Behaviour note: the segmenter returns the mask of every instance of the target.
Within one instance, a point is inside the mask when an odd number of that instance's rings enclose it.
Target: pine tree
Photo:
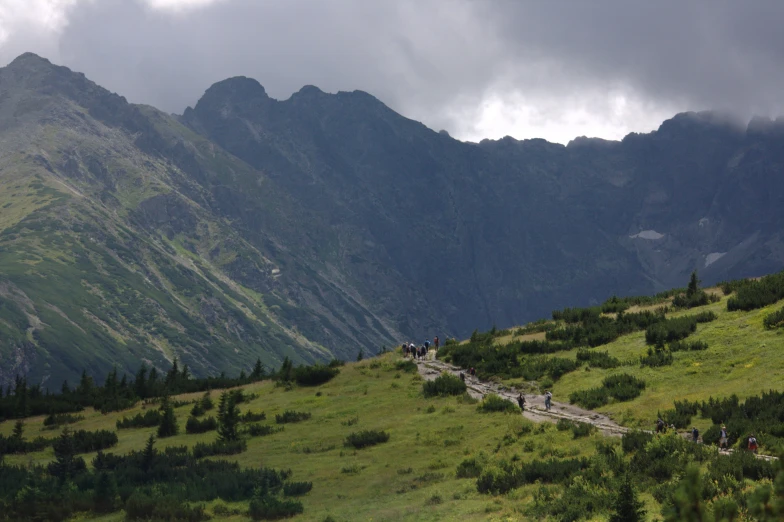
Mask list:
[[[278,379],[282,382],[289,382],[292,378],[293,364],[290,359],[286,356],[283,361],[277,375]]]
[[[693,271],[690,278],[686,293],[687,297],[692,297],[698,292],[699,288],[699,280],[697,276],[697,272]]]
[[[147,374],[147,367],[144,365],[142,365],[136,374],[134,381],[134,390],[136,394],[139,398],[144,399],[148,397],[146,376]]]
[[[63,395],[67,395],[71,392],[69,384],[67,380],[64,380],[61,389],[61,394]]]
[[[644,521],[646,512],[643,508],[644,503],[639,501],[636,492],[633,487],[629,476],[627,474],[624,478],[616,498],[614,505],[614,512],[610,518],[610,522],[637,522]]]
[[[14,426],[12,434],[12,438],[16,440],[20,443],[23,441],[24,424],[22,420],[17,420]]]
[[[95,487],[93,497],[94,510],[100,513],[109,513],[115,510],[117,506],[118,494],[117,486],[112,475],[105,472],[101,472],[98,477]]]
[[[239,417],[239,411],[236,405],[233,395],[223,391],[221,395],[217,417],[218,426],[217,430],[218,434],[218,439],[223,442],[230,441],[235,441],[239,439],[238,429]]]
[[[363,360],[364,356],[363,350],[361,349],[360,349],[357,356],[356,361],[359,362]]]
[[[170,391],[174,391],[179,379],[179,366],[178,359],[176,356],[173,360],[172,366],[170,370],[167,374],[165,380],[165,387]]]
[[[64,481],[74,476],[79,467],[79,463],[75,456],[74,440],[67,426],[55,441],[53,446],[55,457],[55,461],[49,465],[49,471],[51,475]]]
[[[713,520],[702,498],[702,486],[700,473],[698,467],[691,465],[686,471],[684,478],[681,481],[673,497],[673,504],[665,509],[665,522],[707,522]]]
[[[184,365],[182,370],[181,373],[181,378],[182,382],[184,382],[188,381],[191,377],[188,365]]]
[[[252,371],[251,376],[252,380],[261,380],[265,376],[265,372],[264,367],[261,362],[260,358],[257,358],[257,360]]]
[[[178,432],[178,426],[175,414],[168,397],[164,397],[161,404],[160,410],[163,415],[160,425],[158,427],[157,434],[159,438],[164,438],[176,435]]]
[[[142,453],[142,467],[144,471],[148,471],[152,468],[156,455],[156,451],[154,445],[155,441],[155,437],[151,434],[148,439],[144,449]]]

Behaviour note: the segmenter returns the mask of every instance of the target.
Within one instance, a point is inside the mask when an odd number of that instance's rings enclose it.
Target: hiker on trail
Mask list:
[[[459,375],[459,376],[461,380],[461,381],[465,382],[465,376],[464,372],[460,372]]]
[[[699,439],[699,432],[697,428],[695,427],[693,427],[692,432],[692,439],[694,443],[697,443]]]
[[[656,421],[656,434],[660,433],[665,432],[665,425],[664,421],[660,418]]]
[[[728,437],[726,429],[726,426],[722,425],[721,427],[719,445],[720,449],[722,448],[727,449],[728,443]]]
[[[517,401],[521,411],[524,411],[525,401],[526,403],[525,399],[522,394],[519,394],[517,398]]]
[[[757,440],[754,435],[755,434],[751,433],[748,439],[748,449],[754,453],[756,454],[757,453],[758,445]]]
[[[409,343],[409,352],[413,359],[415,356],[415,349],[416,349],[413,343]]]
[[[430,346],[430,341],[428,340],[427,339],[424,343],[424,347],[426,351],[428,351]]]
[[[437,336],[435,336],[434,341],[434,346],[436,350],[437,352],[439,348],[439,337]]]
[[[469,373],[471,376],[475,376],[476,375],[476,371],[474,367],[471,367],[469,371]]]
[[[547,390],[544,395],[545,399],[545,408],[547,412],[551,409],[551,405],[552,393],[548,390]]]

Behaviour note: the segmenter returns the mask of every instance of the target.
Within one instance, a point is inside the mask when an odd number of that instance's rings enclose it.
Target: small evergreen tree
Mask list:
[[[288,382],[292,380],[293,364],[290,359],[286,356],[283,361],[280,369],[277,376],[278,380],[282,382]]]
[[[162,414],[162,419],[157,432],[158,438],[164,438],[176,435],[178,432],[178,427],[176,418],[173,407],[172,407],[168,397],[164,397],[161,404],[160,410]]]
[[[630,478],[627,474],[624,478],[615,500],[614,507],[614,511],[610,518],[610,522],[640,522],[645,520],[646,511],[643,509],[644,503],[638,500],[636,491],[634,489]]]
[[[51,475],[63,481],[72,478],[80,467],[79,462],[75,456],[75,451],[74,440],[67,426],[53,444],[55,461],[49,465],[49,471]]]
[[[697,276],[697,272],[693,271],[691,274],[690,280],[688,284],[687,291],[686,293],[687,297],[692,297],[698,292],[699,288],[699,280]]]
[[[363,350],[360,347],[360,349],[357,356],[356,361],[359,362],[363,360],[364,356]]]
[[[117,486],[112,475],[105,472],[101,472],[98,477],[93,494],[93,502],[95,511],[102,513],[109,513],[115,510],[117,506],[118,496]]]
[[[261,362],[260,358],[257,358],[257,360],[252,371],[251,376],[252,380],[261,380],[265,376],[265,372],[264,367]]]
[[[151,434],[148,439],[144,449],[142,453],[142,467],[145,471],[149,471],[152,467],[156,456],[156,451],[154,445],[155,441],[155,437]]]
[[[23,440],[24,424],[22,420],[17,420],[14,426],[12,434],[12,438],[15,439],[20,444]]]
[[[233,394],[224,391],[221,395],[217,417],[218,425],[217,431],[219,440],[223,442],[231,441],[235,441],[239,439],[238,429],[239,419],[239,412]]]

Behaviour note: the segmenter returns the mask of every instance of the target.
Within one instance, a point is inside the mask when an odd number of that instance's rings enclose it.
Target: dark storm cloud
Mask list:
[[[211,83],[237,74],[257,78],[273,97],[285,98],[305,84],[314,84],[327,91],[362,89],[370,92],[404,114],[465,136],[508,127],[524,134],[553,125],[552,134],[588,129],[598,133],[649,127],[667,111],[712,108],[731,110],[746,118],[750,113],[775,114],[782,112],[781,84],[784,79],[784,37],[776,25],[784,18],[784,2],[681,1],[667,2],[594,1],[590,2],[539,2],[448,0],[225,0],[183,11],[161,11],[140,0],[66,0],[75,3],[66,13],[68,24],[59,32],[13,33],[0,50],[0,59],[8,61],[28,43],[33,51],[41,48],[53,60],[85,73],[95,81],[134,100],[177,113],[193,103]]]

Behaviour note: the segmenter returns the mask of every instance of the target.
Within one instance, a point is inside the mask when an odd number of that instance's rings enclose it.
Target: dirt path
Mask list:
[[[604,435],[620,437],[632,429],[617,424],[607,416],[592,410],[586,410],[570,404],[552,401],[550,411],[545,410],[544,399],[543,395],[523,393],[525,404],[524,417],[536,422],[548,421],[554,423],[561,419],[592,424]],[[415,360],[420,375],[427,380],[433,380],[443,373],[449,373],[457,376],[462,370],[465,374],[465,381],[470,395],[480,400],[486,395],[492,393],[500,396],[515,403],[520,391],[495,383],[480,380],[476,377],[469,376],[467,371],[460,368],[432,358],[432,352],[427,360]],[[777,456],[757,455],[757,458],[765,460],[777,460]],[[724,455],[732,454],[733,449],[718,452]],[[688,438],[690,433],[681,433],[684,437]]]

